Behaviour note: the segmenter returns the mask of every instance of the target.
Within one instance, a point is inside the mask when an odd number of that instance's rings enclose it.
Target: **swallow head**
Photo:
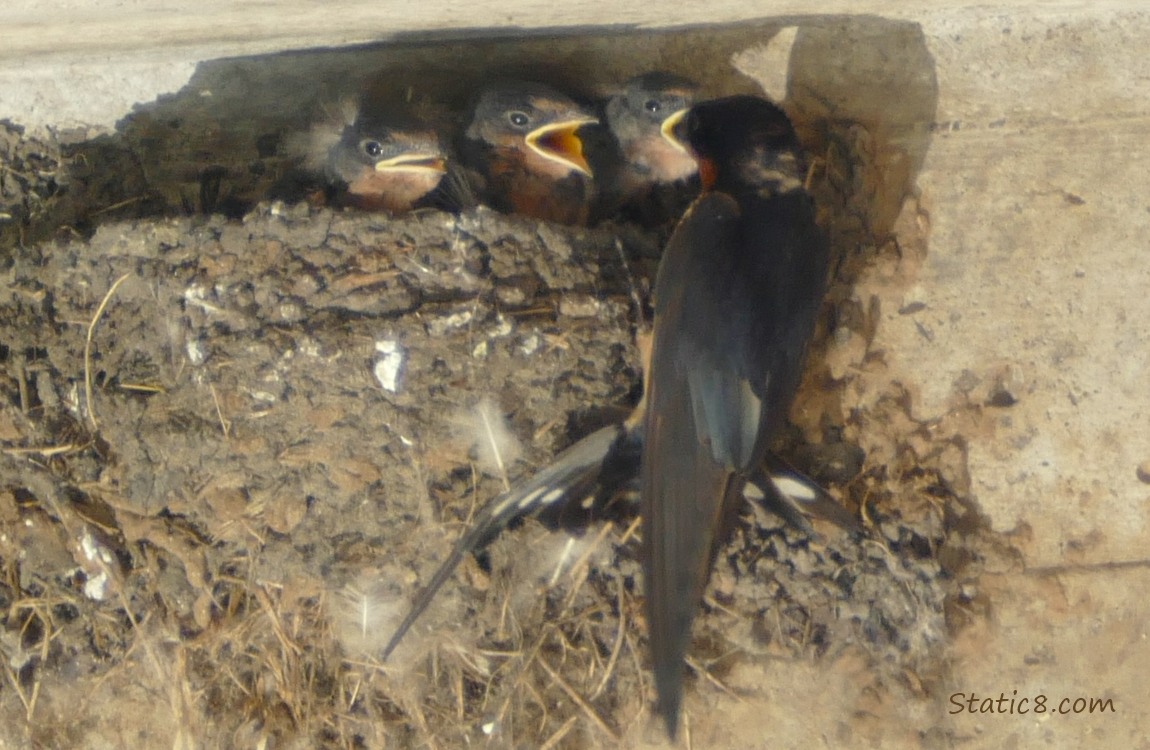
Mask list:
[[[583,143],[578,130],[599,122],[591,113],[564,95],[542,84],[523,82],[509,82],[488,88],[479,97],[466,135],[469,139],[486,143],[497,150],[515,152],[526,166],[533,171],[559,179],[575,173],[591,178],[592,172],[583,151]]]
[[[704,187],[766,189],[779,193],[802,187],[806,176],[806,165],[801,146],[792,124],[781,108],[763,98],[740,95],[695,104],[688,113],[675,127],[677,135],[685,141],[697,160]]]
[[[338,143],[334,145],[329,153],[329,173],[349,183],[365,170],[387,174],[443,175],[446,170],[446,156],[434,131],[418,123],[402,124],[357,121],[345,128]]]
[[[607,122],[629,166],[653,182],[671,182],[688,177],[696,171],[696,164],[678,128],[696,97],[697,85],[688,79],[665,72],[652,72],[632,78],[625,83],[622,89],[608,100],[606,107]]]
[[[360,118],[345,128],[338,142],[331,147],[328,156],[327,173],[333,181],[346,184],[349,195],[366,206],[376,206],[395,211],[407,209],[438,186],[447,169],[447,157],[435,131],[422,124],[393,115],[385,120]]]

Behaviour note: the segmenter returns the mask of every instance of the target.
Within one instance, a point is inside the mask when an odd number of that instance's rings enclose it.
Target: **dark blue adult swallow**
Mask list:
[[[816,224],[814,203],[804,187],[806,167],[796,132],[781,109],[762,98],[737,96],[694,105],[679,127],[698,163],[704,193],[688,209],[668,242],[656,279],[654,328],[640,475],[642,506],[646,605],[656,689],[669,736],[675,737],[681,701],[684,662],[690,643],[692,626],[729,513],[767,454],[768,446],[783,425],[801,377],[808,340],[813,335],[828,276],[830,253],[827,239]]]

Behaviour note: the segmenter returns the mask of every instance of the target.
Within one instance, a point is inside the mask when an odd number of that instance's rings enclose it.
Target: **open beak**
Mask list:
[[[375,170],[379,172],[427,174],[442,174],[446,172],[446,160],[442,155],[425,152],[409,152],[375,163]]]
[[[592,177],[592,171],[583,154],[583,144],[576,132],[585,125],[597,124],[598,120],[591,118],[583,118],[545,125],[527,133],[526,142],[529,148],[543,158],[560,163],[588,177]]]
[[[683,108],[673,113],[663,120],[660,129],[661,134],[666,141],[675,149],[685,154],[690,153],[685,143],[676,130],[689,111],[689,108]]]

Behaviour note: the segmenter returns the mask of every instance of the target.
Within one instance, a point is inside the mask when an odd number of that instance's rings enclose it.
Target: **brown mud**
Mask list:
[[[165,217],[131,152],[110,140],[81,151],[25,136],[10,123],[2,129],[3,285],[0,298],[0,649],[4,654],[0,699],[6,741],[29,747],[459,747],[467,745],[582,747],[659,741],[645,648],[634,514],[627,509],[558,530],[531,520],[499,538],[479,561],[468,561],[388,663],[378,660],[380,647],[480,504],[634,402],[642,381],[634,335],[645,326],[659,240],[631,227],[562,228],[478,209],[457,216],[431,210],[394,218],[265,201],[241,219],[210,215]],[[963,431],[916,423],[902,384],[855,390],[861,378],[882,379],[883,353],[871,349],[880,303],[854,286],[867,269],[910,280],[926,246],[930,217],[908,194],[915,166],[891,165],[883,135],[811,111],[806,136],[820,156],[813,187],[840,261],[783,451],[862,517],[868,532],[861,540],[824,526],[813,540],[749,507],[720,557],[694,636],[686,711],[687,735],[753,745],[762,728],[740,735],[729,723],[763,699],[758,687],[782,672],[840,673],[864,699],[842,717],[831,704],[811,709],[829,723],[828,737],[877,737],[871,721],[901,696],[929,697],[947,679],[946,640],[986,606],[968,582],[988,555],[1001,555],[968,501]],[[502,473],[481,461],[473,427],[480,402],[493,404],[522,449]],[[143,218],[105,221],[92,206],[113,207]]]

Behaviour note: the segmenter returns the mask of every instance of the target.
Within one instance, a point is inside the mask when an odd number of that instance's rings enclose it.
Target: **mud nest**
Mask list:
[[[635,401],[641,376],[633,334],[643,325],[659,241],[626,226],[571,230],[478,209],[458,216],[432,211],[397,218],[264,203],[241,221],[212,217],[156,218],[100,225],[88,239],[67,227],[71,208],[44,218],[58,194],[59,150],[6,127],[4,183],[6,283],[0,293],[0,592],[4,662],[0,708],[22,742],[34,747],[80,746],[100,735],[141,747],[252,747],[517,746],[584,747],[653,730],[634,514],[625,504],[607,521],[583,518],[577,530],[528,522],[504,535],[456,575],[389,663],[377,659],[381,645],[478,506]],[[837,169],[832,157],[824,173],[823,211],[843,256],[784,451],[862,514],[871,536],[860,540],[829,530],[812,540],[749,508],[719,559],[695,632],[687,689],[737,701],[723,678],[738,665],[863,653],[875,683],[902,681],[928,691],[943,669],[938,646],[970,605],[956,579],[972,558],[965,536],[976,526],[964,504],[961,446],[933,442],[896,390],[863,406],[851,403],[829,351],[842,337],[873,335],[875,311],[852,295],[850,281],[859,268],[900,250],[839,195],[859,195],[857,170]],[[483,406],[504,418],[521,451],[502,472],[481,461],[471,426]],[[866,430],[868,446],[890,446],[861,460],[857,435]],[[881,366],[867,351],[858,366]]]

